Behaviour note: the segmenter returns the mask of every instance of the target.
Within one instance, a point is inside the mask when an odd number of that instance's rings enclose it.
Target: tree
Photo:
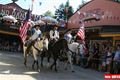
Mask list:
[[[56,9],[55,14],[55,16],[58,21],[61,19],[63,20],[67,20],[72,16],[74,11],[73,10],[72,6],[69,5],[69,0],[68,0],[65,5],[63,4],[60,5],[58,9]]]
[[[65,13],[65,19],[67,20],[72,16],[74,11],[72,7],[71,5],[70,7],[69,1],[70,0],[68,0],[65,5],[64,11]]]
[[[19,0],[12,0],[13,3],[17,2]]]
[[[64,6],[65,8],[64,4],[61,4],[58,9],[56,9],[55,13],[55,17],[59,22],[60,19],[64,20]]]
[[[42,15],[47,16],[49,16],[53,17],[54,16],[51,11],[50,12],[49,10]]]
[[[77,9],[77,10],[81,8],[88,3],[87,1],[83,0],[82,0],[82,4],[79,5]]]
[[[120,3],[120,0],[112,0],[119,3]]]

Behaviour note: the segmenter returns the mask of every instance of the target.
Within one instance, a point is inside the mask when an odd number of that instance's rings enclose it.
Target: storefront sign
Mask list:
[[[20,7],[15,3],[9,3],[11,4],[4,5],[0,5],[0,13],[7,14],[8,15],[12,15],[17,19],[24,20],[26,16],[27,10],[23,9]],[[33,21],[35,21],[39,19],[40,19],[41,15],[33,15],[31,16]]]
[[[80,13],[79,16],[79,17],[81,20],[85,18],[93,17],[93,15],[101,16],[104,15],[104,11],[99,8],[91,10],[84,12]]]

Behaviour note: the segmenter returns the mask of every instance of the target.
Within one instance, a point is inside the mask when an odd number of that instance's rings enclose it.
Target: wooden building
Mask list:
[[[91,17],[91,14],[96,14],[100,16],[101,16],[103,17],[99,20],[88,20],[83,23],[85,23],[86,39],[89,40],[107,41],[112,41],[112,45],[115,46],[116,44],[120,44],[120,3],[116,2],[113,0],[91,0],[91,1],[87,3],[83,6],[77,11],[74,14],[68,21],[68,28],[73,29],[78,29],[80,26],[79,22],[81,19]],[[82,15],[79,15],[78,12],[86,13],[86,16]]]
[[[22,8],[17,4],[13,2],[13,3],[4,4],[0,4],[0,49],[2,48],[3,50],[4,46],[6,48],[10,47],[19,48],[17,47],[22,46],[22,44],[21,40],[19,36],[19,29],[24,20],[25,20],[26,16],[28,10]],[[2,21],[2,14],[7,15],[11,15],[13,16],[18,20],[17,23],[14,23],[12,25],[10,21],[5,21],[7,22]],[[42,15],[31,14],[31,19],[32,21],[36,21],[40,19],[42,16]],[[16,44],[16,46],[13,45]]]

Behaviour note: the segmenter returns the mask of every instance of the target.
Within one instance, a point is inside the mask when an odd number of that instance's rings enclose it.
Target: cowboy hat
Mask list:
[[[37,28],[35,27],[40,27],[40,25],[35,25],[32,27]]]

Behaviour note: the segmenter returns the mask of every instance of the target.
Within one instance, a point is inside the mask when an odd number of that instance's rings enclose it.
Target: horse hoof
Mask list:
[[[52,70],[52,66],[50,66],[50,70]]]
[[[55,72],[58,72],[58,70],[55,70]]]
[[[47,67],[51,66],[50,65],[50,63],[47,63]]]
[[[72,74],[73,73],[76,71],[72,70]]]
[[[27,65],[25,64],[24,65],[27,69]]]
[[[38,72],[40,72],[40,69],[38,69]]]
[[[43,68],[43,64],[41,64],[42,69]]]
[[[32,66],[32,70],[35,70],[34,67],[35,66]]]
[[[67,70],[67,68],[64,69]]]

